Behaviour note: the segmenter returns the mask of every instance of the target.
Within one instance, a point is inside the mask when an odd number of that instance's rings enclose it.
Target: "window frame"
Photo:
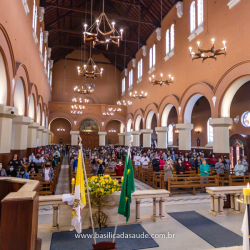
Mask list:
[[[122,80],[122,96],[125,95],[125,89],[126,87],[125,76]]]
[[[207,142],[209,143],[213,142],[213,128],[209,123],[209,122],[211,118],[209,118],[207,122]]]
[[[196,29],[196,5],[195,1],[192,1],[191,5],[190,6],[190,34],[194,33]]]
[[[173,125],[171,124],[169,124],[168,129],[168,144],[171,145],[173,144]]]

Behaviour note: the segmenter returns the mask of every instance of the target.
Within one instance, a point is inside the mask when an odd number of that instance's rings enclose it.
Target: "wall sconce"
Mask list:
[[[178,134],[179,134],[179,130],[175,130],[175,133]]]
[[[200,142],[199,135],[201,132],[201,130],[199,129],[195,129],[195,133],[198,134],[197,143],[197,147],[199,147],[200,146]]]
[[[195,129],[195,133],[198,134],[198,137],[201,132],[201,130],[199,129]]]

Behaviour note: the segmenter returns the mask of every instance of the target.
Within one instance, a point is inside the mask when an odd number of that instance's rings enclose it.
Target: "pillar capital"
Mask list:
[[[124,136],[126,134],[124,133],[118,133],[118,136]]]
[[[209,120],[209,124],[213,127],[229,127],[231,126],[233,122],[232,118],[229,118],[226,117],[222,118],[212,118]]]
[[[190,130],[190,132],[193,128],[193,124],[185,123],[179,123],[181,124],[176,124],[176,129],[181,130]]]
[[[124,132],[125,137],[126,136],[130,136],[131,134],[131,132]]]
[[[45,128],[43,127],[45,126],[39,126],[37,130],[42,132]]]
[[[107,135],[107,132],[98,132],[98,135]]]
[[[132,135],[140,135],[142,133],[139,131],[132,131]]]
[[[162,127],[155,127],[155,131],[159,133],[164,132],[168,132],[168,127],[166,126]]]
[[[47,134],[49,130],[48,129],[44,129],[43,132],[44,133],[46,133]]]
[[[39,123],[33,122],[29,124],[28,128],[37,129],[38,129],[39,125],[40,127]]]
[[[70,131],[70,135],[79,135],[80,133],[80,131]]]
[[[8,106],[0,105],[0,117],[4,118],[8,118],[12,119],[16,117],[18,113],[18,109],[13,107]]]
[[[30,117],[20,116],[16,116],[13,120],[13,124],[26,125],[27,125],[31,124],[32,120]]]
[[[152,134],[153,132],[153,130],[151,129],[141,129],[141,133],[146,134]]]

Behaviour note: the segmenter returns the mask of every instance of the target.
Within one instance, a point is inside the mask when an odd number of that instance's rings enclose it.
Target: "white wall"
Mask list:
[[[29,117],[33,119],[34,121],[35,113],[35,106],[34,99],[33,95],[31,95],[29,103]]]
[[[0,52],[0,104],[2,104],[6,105],[7,99],[7,82],[6,71],[4,61],[2,56]]]
[[[14,107],[18,109],[18,115],[24,115],[25,113],[25,96],[23,84],[21,79],[19,78],[17,81],[15,89],[14,98]]]
[[[41,109],[40,105],[38,105],[37,110],[37,124],[38,122],[40,126],[41,120]]]

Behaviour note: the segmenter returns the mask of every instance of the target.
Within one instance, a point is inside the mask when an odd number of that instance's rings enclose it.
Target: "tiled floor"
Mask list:
[[[171,217],[167,215],[167,222],[154,223],[148,215],[152,214],[152,199],[142,200],[141,211],[142,225],[149,234],[166,234],[168,233],[175,234],[175,238],[168,239],[164,238],[154,240],[159,244],[159,248],[150,248],[150,250],[202,250],[204,249],[211,250],[215,248]],[[210,208],[210,198],[208,194],[203,194],[197,193],[196,195],[184,194],[177,194],[167,199],[165,207],[166,213],[174,212],[195,211],[210,219],[237,234],[242,235],[241,228],[243,218],[243,214],[235,216],[231,214],[226,210],[226,217],[213,217],[208,212]],[[52,206],[44,206],[39,208],[39,220],[38,235],[42,240],[42,250],[49,250],[50,248],[51,234],[50,229],[52,225]],[[62,170],[60,174],[58,186],[56,192],[61,193],[69,193],[69,186],[65,183],[69,183],[67,178],[68,168],[64,160]],[[153,188],[137,180],[135,180],[135,184],[136,190],[151,189]],[[241,247],[221,248],[219,250],[241,250],[242,246]],[[129,250],[128,248],[123,250]]]

